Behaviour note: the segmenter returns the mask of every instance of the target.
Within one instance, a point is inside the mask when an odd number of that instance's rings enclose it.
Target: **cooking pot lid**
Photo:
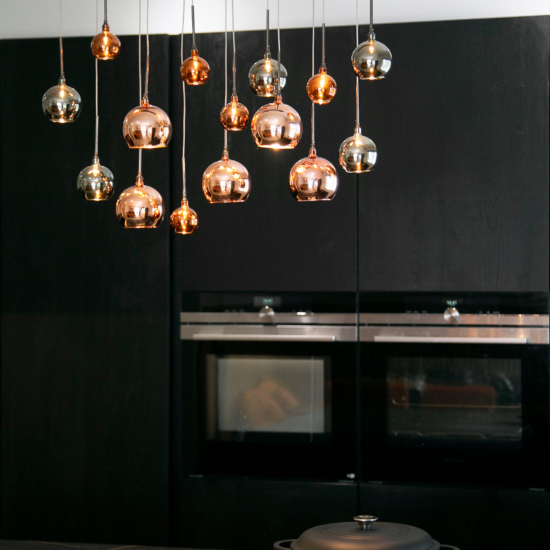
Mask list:
[[[437,550],[441,547],[438,542],[433,540],[428,533],[416,527],[402,524],[377,522],[378,517],[372,516],[355,516],[356,522],[333,523],[314,527],[306,531],[295,541],[291,545],[292,550]]]

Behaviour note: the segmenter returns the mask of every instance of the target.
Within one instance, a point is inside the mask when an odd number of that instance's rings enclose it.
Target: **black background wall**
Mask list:
[[[84,111],[75,125],[51,125],[41,112],[40,97],[58,78],[57,40],[1,41],[0,175],[2,220],[1,537],[66,541],[222,547],[269,547],[274,540],[295,536],[312,524],[345,520],[357,510],[357,485],[169,477],[170,366],[187,365],[177,352],[177,315],[181,290],[437,290],[548,291],[548,67],[549,17],[475,21],[380,25],[376,34],[394,53],[394,66],[385,81],[361,84],[362,128],[378,144],[379,160],[374,173],[356,177],[340,173],[340,189],[333,203],[297,204],[288,192],[288,173],[293,163],[308,153],[310,104],[303,88],[310,73],[310,30],[282,31],[283,59],[290,76],[282,98],[300,111],[306,131],[296,151],[257,151],[248,131],[230,137],[230,156],[249,167],[253,183],[250,201],[241,205],[207,205],[200,188],[202,171],[221,156],[223,135],[217,116],[223,104],[223,34],[198,35],[199,51],[212,65],[212,82],[188,90],[188,188],[192,207],[198,211],[201,226],[192,238],[171,235],[167,221],[156,231],[123,231],[114,215],[114,200],[101,204],[86,203],[76,192],[76,177],[93,158],[93,65],[88,38],[64,40],[67,80],[83,95]],[[486,526],[480,522],[459,534],[465,518],[450,514],[483,501],[493,529],[507,530],[512,516],[528,527],[533,546],[549,539],[543,528],[549,509],[548,494],[366,485],[361,488],[361,503],[384,519],[424,526],[443,542],[476,548],[487,547]],[[100,64],[100,159],[115,173],[115,197],[135,180],[137,157],[122,140],[120,123],[137,101],[137,39],[124,36],[120,60]],[[179,37],[157,36],[151,42],[151,101],[169,112],[176,131],[169,150],[144,152],[144,178],[165,197],[167,217],[180,200],[181,86],[179,75]],[[338,144],[353,132],[353,78],[348,61],[355,42],[353,28],[328,28],[326,64],[338,83],[338,93],[332,105],[317,109],[317,150],[336,165]],[[239,98],[253,113],[264,101],[253,96],[246,84],[247,68],[264,53],[263,32],[237,33]],[[211,512],[223,519],[223,529],[212,528]],[[501,537],[499,546],[515,548],[514,537]]]

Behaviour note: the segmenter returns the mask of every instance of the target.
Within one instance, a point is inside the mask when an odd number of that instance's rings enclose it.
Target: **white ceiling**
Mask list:
[[[550,0],[399,0],[376,0],[374,5],[375,23],[491,18],[550,14]],[[59,31],[59,0],[0,0],[0,38],[45,37],[57,36]],[[63,36],[90,36],[95,34],[96,23],[95,18],[96,2],[99,1],[99,24],[102,24],[103,0],[63,0]],[[150,32],[154,34],[177,34],[181,32],[181,21],[183,0],[150,0]],[[108,4],[110,29],[117,35],[138,34],[138,0],[110,0]],[[266,0],[235,0],[235,30],[251,30],[265,28],[265,16]],[[223,31],[225,0],[195,0],[197,32],[212,32]],[[307,27],[311,25],[312,0],[280,0],[281,28]],[[331,26],[354,25],[356,0],[326,0],[326,25]],[[369,0],[359,0],[360,23],[367,23],[369,15]],[[276,0],[270,0],[272,28],[276,23]],[[186,0],[186,32],[190,31],[190,0]],[[316,0],[317,22],[321,22],[322,0]],[[142,0],[144,22],[146,1]]]

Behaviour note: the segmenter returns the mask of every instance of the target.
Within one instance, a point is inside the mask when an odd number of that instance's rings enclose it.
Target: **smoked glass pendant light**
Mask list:
[[[344,140],[339,149],[339,163],[346,172],[351,173],[363,173],[370,172],[373,168],[377,159],[377,150],[373,141],[367,137],[362,135],[359,119],[359,78],[357,75],[356,80],[356,118],[354,135]],[[356,0],[356,43],[358,43],[358,35],[359,31],[358,22],[358,0]]]
[[[311,145],[308,157],[300,160],[293,167],[290,173],[289,183],[291,192],[295,199],[300,202],[315,201],[327,201],[333,199],[338,189],[338,176],[335,167],[327,160],[317,156],[315,145],[315,103],[311,104]],[[312,76],[314,73],[315,68],[314,59],[314,48],[315,26],[314,22],[315,14],[315,0],[313,0],[312,52]]]
[[[42,108],[44,113],[48,119],[55,123],[69,123],[74,121],[79,116],[82,105],[81,98],[78,92],[73,88],[67,85],[64,72],[62,31],[62,0],[60,0],[60,36],[59,40],[60,52],[60,65],[61,73],[58,85],[54,86],[47,90],[42,99]]]
[[[322,63],[318,73],[310,78],[307,84],[306,90],[311,101],[316,104],[323,105],[330,103],[336,94],[337,88],[336,82],[327,72],[325,60],[325,24],[324,20],[325,8],[325,2],[323,1],[323,12],[322,35]]]
[[[234,13],[234,0],[232,0],[232,27],[233,49],[233,64],[232,68],[233,80],[233,85],[231,101],[225,105],[220,114],[220,119],[225,129],[231,131],[240,131],[245,128],[249,118],[249,111],[243,104],[239,103],[236,91],[236,55],[235,36]],[[225,68],[227,80],[227,64]]]
[[[126,116],[123,123],[123,134],[128,146],[132,149],[150,149],[167,147],[172,135],[172,127],[171,122],[167,114],[161,108],[150,105],[148,93],[150,60],[149,47],[149,33],[148,29],[149,11],[149,0],[147,0],[147,41],[145,93],[141,99],[141,105],[130,111]],[[140,83],[141,81],[141,53],[140,55]],[[139,52],[141,52],[141,34],[140,36]]]
[[[249,71],[248,79],[250,87],[258,96],[265,97],[275,97],[277,93],[277,86],[279,80],[281,90],[285,88],[287,77],[287,72],[285,67],[281,63],[280,68],[278,61],[272,59],[270,51],[269,40],[269,0],[267,0],[266,21],[266,50],[263,58],[255,63]]]
[[[92,53],[98,60],[114,60],[120,53],[121,42],[115,35],[110,32],[110,28],[108,24],[107,13],[107,0],[104,0],[104,21],[101,33],[97,34],[92,41],[91,45]]]
[[[367,41],[356,46],[351,58],[353,69],[359,78],[363,80],[378,80],[383,79],[390,69],[392,62],[392,56],[390,50],[383,44],[375,40],[375,35],[373,25],[373,0],[370,0],[370,15],[369,38]]]
[[[191,10],[192,16],[192,43],[191,56],[184,61],[182,63],[180,71],[184,82],[189,85],[202,85],[208,80],[210,72],[210,66],[199,54],[195,39],[195,21],[194,2],[192,2]]]
[[[198,216],[196,212],[190,208],[186,193],[186,177],[185,154],[186,122],[186,97],[185,82],[182,81],[183,99],[183,134],[182,157],[182,170],[183,188],[181,206],[172,213],[170,217],[170,227],[174,230],[176,234],[181,234],[185,235],[192,234],[198,227]],[[180,53],[181,59],[183,62],[183,48],[184,30],[185,8],[185,0],[183,2],[182,31]]]
[[[277,81],[277,95],[275,101],[261,107],[255,114],[252,119],[251,126],[252,135],[257,146],[262,148],[281,149],[294,149],[302,137],[303,127],[301,119],[297,111],[290,106],[283,103],[282,100],[280,84],[281,80],[278,76]],[[280,24],[278,20],[278,59],[279,57],[278,71],[281,66],[280,60],[281,56],[280,37]],[[279,21],[279,8],[280,0],[278,0],[278,19]]]
[[[249,196],[251,184],[250,176],[247,169],[240,163],[229,158],[228,149],[227,135],[228,130],[224,128],[224,146],[221,160],[213,163],[204,171],[202,183],[203,191],[207,200],[211,203],[236,203],[245,202]],[[225,0],[225,95],[224,104],[227,104],[227,0]]]

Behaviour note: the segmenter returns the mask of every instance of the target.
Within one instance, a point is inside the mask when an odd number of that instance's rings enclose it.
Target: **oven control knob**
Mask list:
[[[259,313],[259,317],[263,319],[268,318],[268,319],[273,318],[275,314],[274,310],[270,307],[269,306],[265,306],[260,309]]]
[[[459,311],[454,307],[449,307],[444,311],[444,315],[443,315],[445,320],[450,323],[454,322],[458,322],[460,315]]]

